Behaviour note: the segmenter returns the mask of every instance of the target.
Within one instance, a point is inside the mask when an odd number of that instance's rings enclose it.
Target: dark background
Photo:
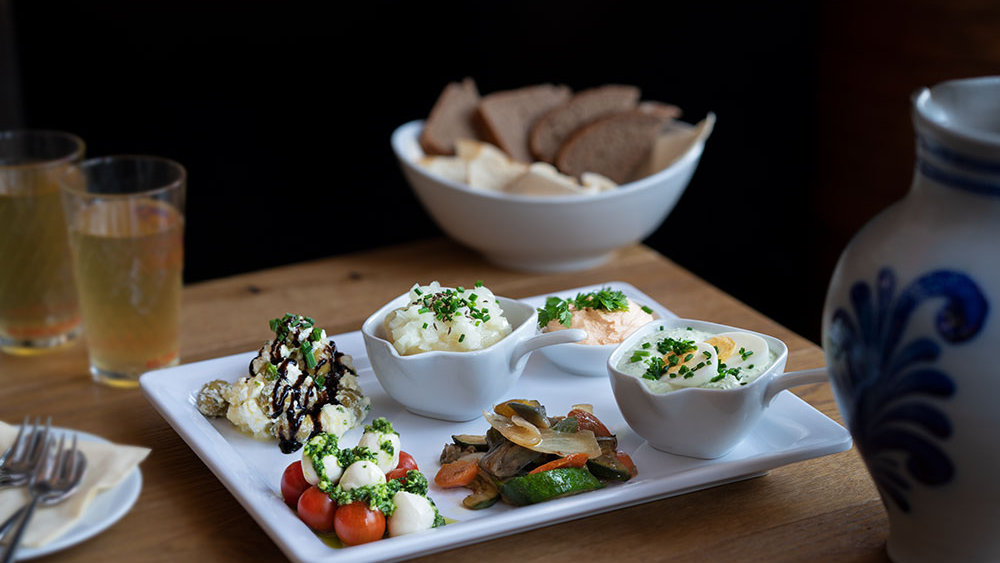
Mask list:
[[[445,83],[471,75],[483,93],[543,82],[563,83],[576,90],[608,83],[637,84],[645,98],[677,104],[692,123],[713,110],[719,118],[694,179],[673,213],[646,244],[814,341],[819,339],[819,319],[827,282],[838,255],[854,231],[908,189],[914,157],[908,97],[916,88],[947,79],[1000,72],[1000,7],[989,1],[781,2],[774,3],[670,2],[387,2],[294,4],[270,1],[94,1],[0,0],[0,128],[50,128],[75,132],[87,141],[87,154],[146,153],[174,158],[189,168],[185,281],[192,282],[442,234],[410,193],[391,152],[388,138],[397,125],[426,116]]]

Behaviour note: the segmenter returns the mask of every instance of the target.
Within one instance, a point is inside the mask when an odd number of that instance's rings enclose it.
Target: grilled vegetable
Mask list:
[[[475,435],[461,434],[459,435],[453,435],[452,437],[455,444],[463,448],[472,447],[479,451],[485,452],[489,449],[485,435]]]
[[[467,508],[472,509],[482,509],[487,508],[495,504],[500,497],[500,492],[493,480],[481,471],[472,482],[467,487],[474,491],[463,500],[462,504]]]
[[[506,502],[517,506],[547,501],[552,499],[597,489],[603,487],[602,483],[585,468],[560,468],[513,478],[502,485],[500,492]]]

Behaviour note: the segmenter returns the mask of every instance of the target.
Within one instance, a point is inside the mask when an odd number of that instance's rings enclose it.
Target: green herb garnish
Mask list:
[[[277,367],[269,362],[265,364],[264,370],[265,376],[269,379],[277,379],[279,373]]]
[[[633,363],[641,361],[650,355],[650,352],[645,350],[635,350],[630,358],[630,362]]]
[[[672,353],[678,356],[696,350],[697,348],[694,340],[677,340],[669,337],[661,340],[656,344],[657,350],[662,354]]]
[[[642,307],[641,305],[641,310],[647,313],[648,314],[653,314],[653,309],[647,306],[643,305]]]
[[[587,293],[578,293],[575,298],[565,300],[554,296],[548,297],[543,308],[538,309],[538,317],[539,327],[543,327],[555,320],[567,327],[571,326],[572,314],[569,309],[571,304],[576,311],[588,308],[595,310],[605,310],[613,312],[628,310],[628,300],[623,292],[605,287],[599,290]]]
[[[302,354],[307,367],[310,368],[315,368],[317,364],[312,344],[310,341],[304,341],[300,346],[300,350]]]
[[[642,376],[643,378],[653,380],[659,380],[665,372],[666,373],[668,369],[661,356],[652,356],[647,362],[647,368],[645,372]]]
[[[538,325],[541,329],[553,321],[557,321],[567,327],[571,326],[572,313],[569,310],[569,302],[553,296],[547,298],[544,308],[538,309]]]

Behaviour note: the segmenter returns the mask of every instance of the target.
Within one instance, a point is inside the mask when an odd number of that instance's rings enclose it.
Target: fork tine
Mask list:
[[[49,417],[44,428],[40,430],[41,422],[40,418],[36,418],[35,425],[32,434],[33,440],[31,440],[31,449],[26,453],[25,458],[31,466],[37,466],[42,457],[46,453],[44,445],[47,445],[50,432],[51,422],[51,417]]]
[[[26,416],[24,421],[20,427],[14,441],[5,451],[0,457],[0,465],[2,465],[9,459],[18,459],[19,452],[23,450],[25,441],[25,430],[29,422],[30,417]]]
[[[53,436],[46,436],[44,445],[39,452],[43,457],[37,460],[31,479],[34,482],[48,479],[51,473],[51,468],[53,465],[53,457],[51,451],[54,440]]]
[[[72,439],[72,442],[68,451],[66,452],[63,460],[61,460],[59,477],[61,481],[69,481],[75,473],[78,459],[78,453],[77,436],[74,432]]]

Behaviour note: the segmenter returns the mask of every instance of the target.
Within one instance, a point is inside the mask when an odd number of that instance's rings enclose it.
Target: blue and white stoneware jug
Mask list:
[[[875,218],[856,235],[842,255],[831,280],[823,316],[823,344],[837,403],[889,515],[888,557],[897,562],[1000,561],[1000,76],[947,81],[914,94],[912,104],[917,156],[913,182],[908,195]]]

